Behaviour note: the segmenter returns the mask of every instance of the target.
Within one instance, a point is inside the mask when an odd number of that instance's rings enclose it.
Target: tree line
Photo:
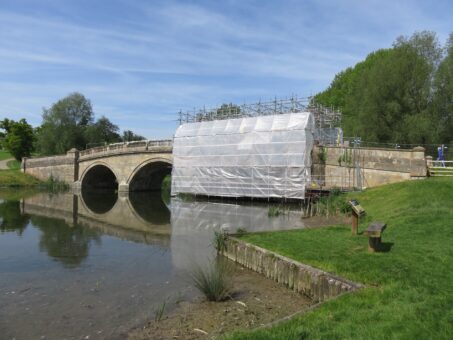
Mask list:
[[[6,119],[0,120],[0,137],[2,141],[2,146],[8,150],[18,160],[29,156],[34,152],[40,155],[48,155],[63,154],[73,147],[82,150],[88,147],[106,143],[123,142],[146,139],[129,130],[123,131],[121,135],[118,126],[112,123],[107,117],[103,116],[96,120],[90,100],[77,92],[69,95],[53,104],[50,108],[43,108],[42,123],[39,127],[34,128],[24,119],[17,121]]]
[[[413,144],[446,143],[453,142],[453,32],[444,47],[441,46],[435,33],[424,31],[415,33],[410,37],[398,37],[391,48],[377,50],[369,54],[365,60],[337,74],[328,88],[314,97],[315,102],[340,109],[343,113],[342,124],[345,136],[359,137],[363,140],[386,143]]]

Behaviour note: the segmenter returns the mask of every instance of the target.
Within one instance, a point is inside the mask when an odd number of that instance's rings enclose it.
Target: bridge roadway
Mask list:
[[[25,158],[22,163],[22,171],[45,181],[51,178],[68,183],[76,189],[88,188],[95,189],[116,189],[120,192],[139,191],[159,190],[164,177],[171,172],[173,160],[172,151],[172,140],[158,140],[156,141],[141,141],[113,144],[80,151],[72,149],[66,155],[36,158]]]

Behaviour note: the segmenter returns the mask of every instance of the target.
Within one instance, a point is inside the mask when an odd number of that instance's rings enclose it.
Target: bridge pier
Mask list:
[[[129,184],[123,182],[118,185],[118,192],[129,192]]]
[[[74,192],[79,193],[81,192],[82,186],[82,182],[80,181],[76,181],[72,183],[72,188]]]

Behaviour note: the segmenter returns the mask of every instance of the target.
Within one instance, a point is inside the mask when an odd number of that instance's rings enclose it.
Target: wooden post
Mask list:
[[[377,251],[379,251],[381,241],[381,237],[369,237],[368,251],[373,253]]]
[[[352,213],[352,226],[351,231],[353,236],[357,235],[358,232],[359,218],[358,214],[353,210]]]

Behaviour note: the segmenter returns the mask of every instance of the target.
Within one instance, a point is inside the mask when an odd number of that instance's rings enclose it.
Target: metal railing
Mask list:
[[[453,161],[437,160],[428,159],[427,162],[428,171],[430,176],[439,177],[453,177]]]

